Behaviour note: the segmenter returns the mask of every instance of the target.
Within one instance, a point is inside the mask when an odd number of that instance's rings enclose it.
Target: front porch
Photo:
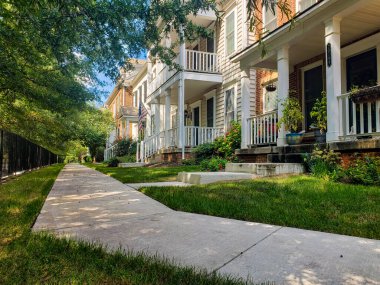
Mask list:
[[[316,4],[305,13],[301,13],[296,19],[294,27],[290,28],[288,23],[266,36],[264,41],[269,50],[265,56],[261,56],[261,46],[257,43],[234,57],[233,61],[240,61],[242,71],[252,67],[270,72],[275,76],[264,76],[256,83],[264,90],[265,85],[275,83],[277,89],[276,106],[271,109],[265,108],[266,94],[259,94],[261,102],[257,107],[255,116],[242,118],[243,136],[242,150],[238,154],[256,155],[259,160],[270,154],[281,154],[281,149],[286,149],[285,131],[284,127],[278,128],[277,123],[282,114],[282,103],[289,95],[289,90],[295,90],[305,118],[297,131],[304,132],[309,140],[303,144],[315,143],[310,128],[313,122],[310,117],[310,111],[317,98],[321,98],[321,92],[325,90],[327,94],[327,130],[326,143],[339,149],[354,151],[347,145],[355,145],[359,150],[378,151],[377,139],[380,134],[380,102],[379,95],[367,101],[354,103],[350,96],[350,88],[373,86],[380,82],[380,19],[377,14],[380,8],[379,1],[322,1]],[[364,140],[374,146],[368,147]]]

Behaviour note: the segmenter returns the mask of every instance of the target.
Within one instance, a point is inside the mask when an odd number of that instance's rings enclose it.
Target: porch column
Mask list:
[[[283,112],[283,108],[282,103],[288,98],[289,90],[289,46],[284,46],[277,51],[277,56],[278,78],[278,119],[282,118]],[[278,133],[277,146],[284,146],[286,143],[286,135],[283,123],[279,129],[278,128]]]
[[[132,138],[132,136],[130,134],[130,121],[128,120],[126,120],[126,136],[124,137],[128,138]]]
[[[166,94],[165,99],[165,147],[169,147],[170,145],[170,132],[169,134],[170,126],[170,120],[171,102],[171,90],[169,89]]]
[[[155,131],[154,129],[155,134],[159,134],[160,132],[160,105],[158,101],[157,102],[154,107],[155,109]]]
[[[182,149],[182,159],[185,159],[185,138],[184,105],[184,73],[182,70],[179,74],[178,89],[178,147]],[[180,42],[181,40],[179,51],[179,64],[182,69],[184,69],[186,60],[185,57],[185,42],[183,31],[183,27],[180,27]]]
[[[250,143],[249,133],[249,126],[247,121],[250,116],[250,91],[249,87],[250,83],[250,69],[248,68],[244,68],[246,69],[242,69],[241,74],[241,149],[246,149]]]
[[[341,18],[334,17],[325,23],[325,37],[326,59],[326,81],[327,103],[327,125],[326,142],[338,141],[339,137],[339,129],[340,111],[337,96],[341,95],[341,55],[340,32],[340,24]]]

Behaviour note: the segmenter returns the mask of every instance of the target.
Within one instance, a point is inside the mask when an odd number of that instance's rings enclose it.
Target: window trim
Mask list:
[[[262,8],[262,20],[263,30],[265,30],[266,25],[269,23],[266,18],[266,14],[268,11],[272,13],[273,14],[271,9],[270,8],[266,9],[264,5]],[[274,19],[272,20],[276,20],[276,26],[278,26],[277,23],[277,17],[276,13],[272,16],[274,16]],[[265,31],[268,33],[273,32],[271,31]]]
[[[237,30],[238,26],[237,15],[237,7],[234,7],[231,11],[227,13],[225,19],[224,24],[225,22],[224,29],[224,42],[225,46],[224,50],[225,52],[225,56],[227,57],[234,53],[237,49]],[[228,53],[227,48],[227,19],[233,12],[234,14],[234,46],[233,51],[230,52],[232,53]]]
[[[234,89],[234,96],[233,100],[234,108],[234,116],[233,121],[237,121],[237,83],[236,83],[229,85],[224,88],[224,96],[223,101],[224,99],[223,105],[224,103],[224,109],[223,113],[224,117],[224,128],[226,132],[227,130],[227,125],[226,100],[226,94],[228,90]]]

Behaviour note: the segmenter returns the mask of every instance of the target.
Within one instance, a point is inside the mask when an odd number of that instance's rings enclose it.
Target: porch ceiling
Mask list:
[[[277,69],[277,58],[276,49],[284,45],[289,45],[289,55],[290,67],[324,53],[325,47],[325,24],[326,18],[317,15],[305,21],[295,24],[294,31],[287,29],[280,32],[285,36],[289,34],[285,41],[281,38],[271,41],[268,37],[268,52],[266,58],[257,57],[257,49],[251,49],[251,65],[258,68]],[[365,1],[357,1],[357,4],[350,7],[335,14],[337,16],[342,18],[341,25],[341,45],[343,47],[366,36],[370,35],[380,30],[380,18],[379,14],[380,8],[380,0],[367,0]],[[243,65],[243,61],[241,58],[241,64]]]

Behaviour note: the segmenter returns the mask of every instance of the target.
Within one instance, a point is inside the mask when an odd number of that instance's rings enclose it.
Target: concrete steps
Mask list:
[[[119,162],[118,167],[126,168],[135,167],[142,167],[146,165],[147,164],[142,162],[138,163],[136,162],[134,163],[120,163]]]
[[[289,174],[300,174],[305,172],[303,164],[297,163],[227,163],[226,166],[225,172],[182,172],[178,174],[177,181],[185,183],[194,184],[207,184],[217,182],[226,181],[230,181],[249,180],[254,179],[260,177],[266,177],[278,175]]]

